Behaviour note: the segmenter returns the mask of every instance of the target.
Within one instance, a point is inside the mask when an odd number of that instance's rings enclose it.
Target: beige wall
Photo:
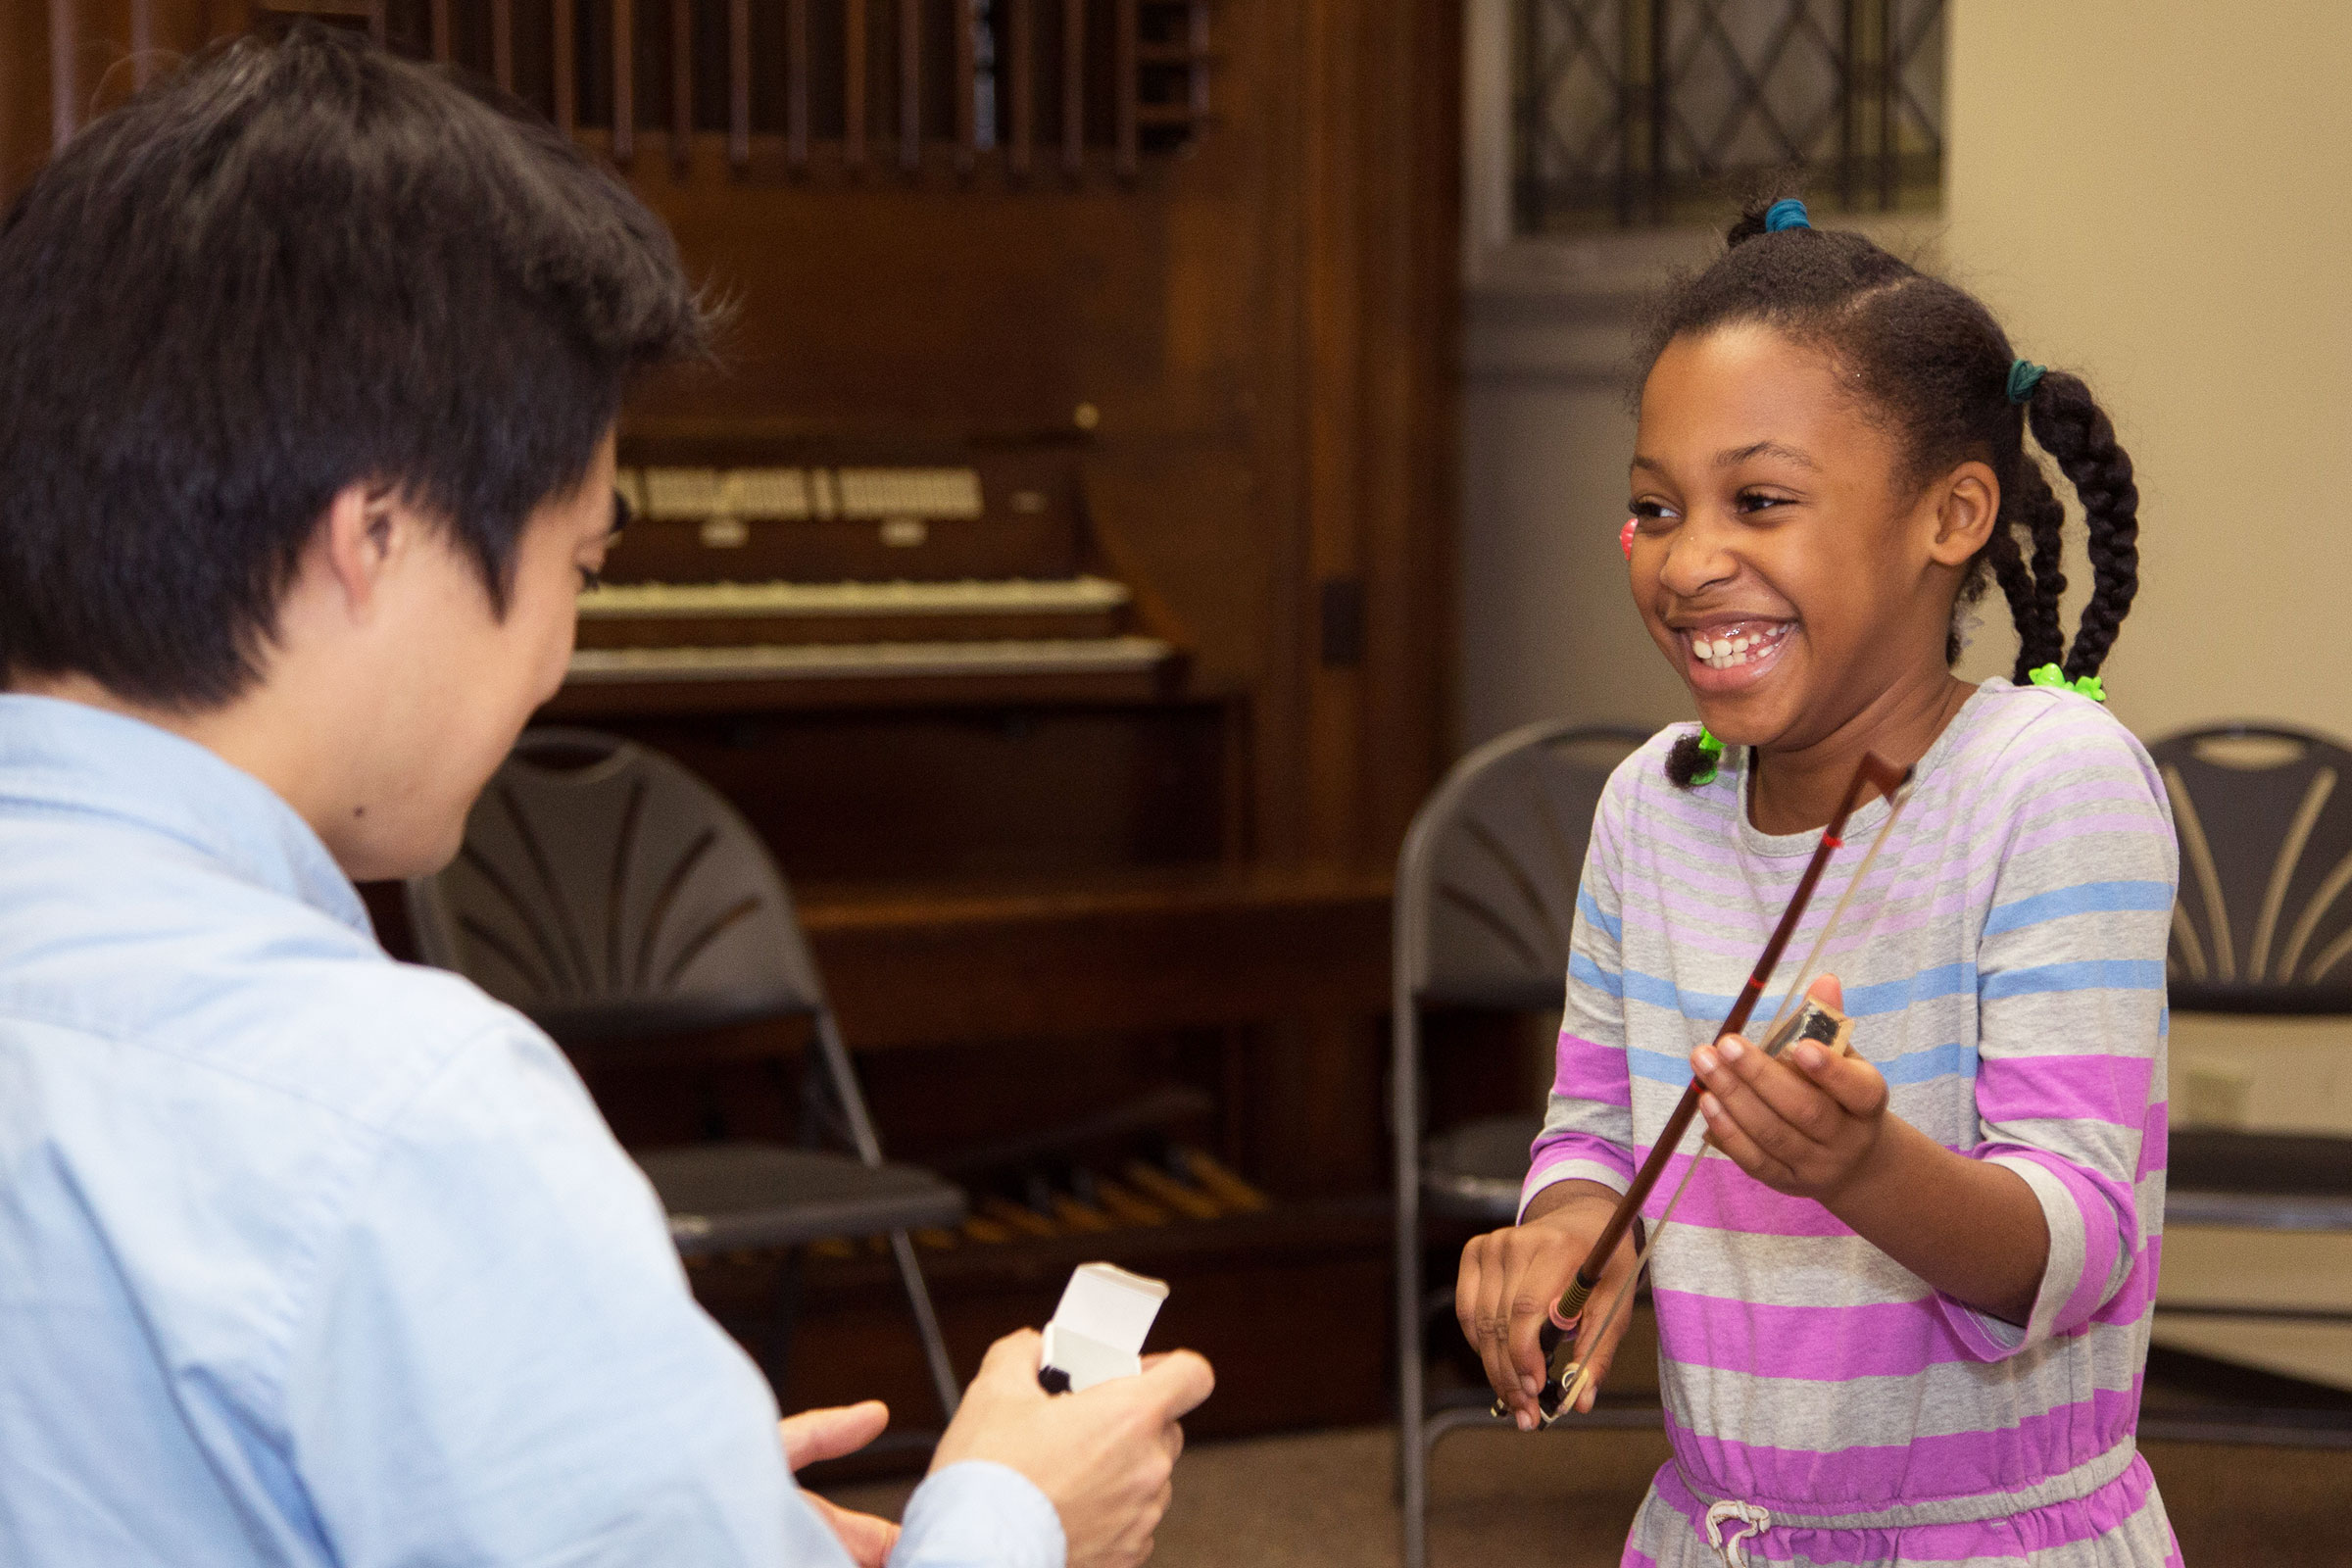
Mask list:
[[[2343,70],[2352,53],[2352,6],[2269,0],[2220,6],[2204,0],[1961,0],[1951,32],[1946,270],[1991,305],[2026,357],[2080,369],[2110,411],[2142,477],[2142,592],[2108,667],[2113,710],[2144,738],[2214,718],[2273,715],[2352,738],[2352,640],[2337,632],[2352,572],[2352,97]]]

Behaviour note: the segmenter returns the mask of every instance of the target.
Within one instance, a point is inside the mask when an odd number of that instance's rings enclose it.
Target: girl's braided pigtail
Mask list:
[[[2025,603],[2011,595],[2013,615],[2021,640],[2013,680],[2025,684],[2030,670],[2061,662],[2066,648],[2060,608],[2066,585],[2063,564],[2064,508],[2038,464],[2028,453],[2019,466],[2016,514],[2034,547],[2030,569],[2020,568],[2029,585]]]
[[[2042,377],[2028,406],[2034,435],[2074,486],[2085,514],[2088,558],[2093,569],[2093,591],[2063,665],[2070,681],[2096,675],[2115,639],[2137,590],[2137,495],[2131,459],[2116,440],[2111,422],[2079,377],[2054,369]]]

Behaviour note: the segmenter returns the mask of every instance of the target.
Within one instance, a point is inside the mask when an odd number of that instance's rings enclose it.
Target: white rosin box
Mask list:
[[[1139,1275],[1105,1262],[1084,1263],[1075,1270],[1043,1336],[1039,1381],[1051,1393],[1079,1392],[1111,1379],[1141,1375],[1141,1348],[1170,1287],[1163,1281]]]

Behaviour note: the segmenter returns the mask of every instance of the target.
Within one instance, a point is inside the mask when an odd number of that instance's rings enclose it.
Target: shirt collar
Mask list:
[[[356,890],[309,824],[267,785],[201,745],[138,719],[71,701],[0,692],[0,803],[105,815],[177,840],[216,859],[240,878],[297,899],[373,940],[372,927]]]

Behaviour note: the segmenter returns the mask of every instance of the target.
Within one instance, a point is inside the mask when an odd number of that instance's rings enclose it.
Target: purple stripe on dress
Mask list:
[[[1842,1306],[1779,1306],[1750,1303],[1672,1290],[1653,1290],[1660,1337],[1678,1363],[1758,1376],[1835,1383],[1857,1377],[1910,1377],[1932,1366],[1979,1359],[1955,1339],[1930,1297],[1906,1302],[1880,1302]]]
[[[2166,835],[2164,821],[2152,810],[2131,814],[2114,813],[2067,819],[2039,829],[2022,831],[2009,850],[2010,858],[2016,858],[2046,850],[2051,846],[2096,833],[2141,833],[2160,838]]]
[[[2094,1392],[2089,1398],[2025,1417],[2013,1426],[1918,1438],[1906,1445],[1859,1446],[1826,1452],[1782,1448],[1703,1436],[1681,1426],[1668,1411],[1668,1435],[1682,1463],[1724,1494],[1797,1513],[1860,1512],[1936,1499],[2021,1491],[2109,1448],[2132,1429],[2139,1404],[2135,1389]]]
[[[1990,1123],[2030,1120],[2089,1120],[2134,1128],[2143,1127],[2155,1063],[2150,1057],[2100,1054],[2038,1054],[2022,1056],[1997,1055],[1986,1052],[1982,1057],[1975,1096],[1982,1117]]]
[[[2148,1239],[2135,1255],[2132,1268],[2114,1298],[2092,1315],[2088,1321],[2105,1327],[2134,1322],[2149,1312],[2155,1301],[2161,1271],[2162,1237],[2156,1236]]]
[[[1839,1237],[1855,1234],[1818,1202],[1774,1192],[1740,1169],[1731,1159],[1718,1154],[1707,1158],[1675,1211],[1673,1225],[1763,1235]],[[1678,1153],[1670,1157],[1655,1189],[1643,1205],[1643,1215],[1655,1221],[1694,1156]],[[1647,1147],[1635,1150],[1636,1161],[1647,1158]]]
[[[1623,1107],[1631,1105],[1631,1082],[1625,1049],[1605,1047],[1564,1030],[1558,1040],[1553,1096]]]
[[[2142,1123],[2142,1138],[2138,1162],[2134,1174],[2136,1179],[2167,1168],[2169,1163],[2169,1102],[2159,1100],[2150,1105]]]
[[[2057,787],[2036,789],[2023,798],[2014,819],[2017,826],[2031,830],[2054,818],[2079,816],[2093,806],[2109,806],[2133,816],[2154,814],[2142,780],[2112,774]]]
[[[1533,1146],[1528,1183],[1533,1184],[1547,1170],[1573,1160],[1583,1160],[1617,1170],[1629,1182],[1635,1166],[1623,1148],[1597,1135],[1576,1131],[1564,1131],[1541,1136]]]

